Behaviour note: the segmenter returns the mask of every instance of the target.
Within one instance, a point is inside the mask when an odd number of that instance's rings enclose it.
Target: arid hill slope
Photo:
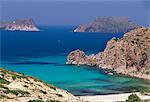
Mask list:
[[[2,68],[0,68],[0,102],[79,102],[79,99],[66,91],[65,91],[54,86],[41,81],[35,78],[18,73],[9,71]],[[35,101],[35,100],[39,100],[40,101]]]

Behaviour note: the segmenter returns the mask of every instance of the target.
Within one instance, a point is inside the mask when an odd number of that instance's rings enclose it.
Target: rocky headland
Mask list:
[[[80,49],[71,52],[68,56],[67,60],[67,64],[81,65],[85,65],[98,67],[103,69],[115,71],[113,72],[129,76],[141,78],[150,80],[150,28],[143,27],[139,27],[126,33],[124,35],[121,39],[116,38],[112,38],[111,40],[107,42],[107,45],[103,52],[98,52],[100,53],[90,55],[86,55],[83,51],[79,50]]]
[[[132,22],[126,17],[106,17],[104,18],[98,18],[92,21],[91,23],[87,24],[83,24],[78,27],[73,31],[76,32],[94,32],[109,33],[114,33],[127,32],[134,29],[134,28],[138,27],[138,25]]]
[[[46,83],[42,81],[32,77],[24,75],[24,74],[17,73],[15,72],[9,71],[3,68],[0,68],[0,102],[80,102],[78,98],[74,96],[70,93],[61,89],[58,88],[52,85]]]
[[[34,19],[28,18],[30,19],[20,19],[8,22],[1,22],[0,25],[0,29],[2,29],[12,31],[39,31],[39,30],[36,26],[33,20]]]

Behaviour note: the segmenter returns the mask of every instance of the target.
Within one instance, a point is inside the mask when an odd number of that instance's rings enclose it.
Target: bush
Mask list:
[[[7,94],[11,93],[17,96],[18,95],[20,94],[22,96],[30,94],[26,91],[18,90],[8,90],[10,89],[3,91]]]
[[[114,38],[114,39],[116,42],[120,40],[119,38]]]
[[[129,99],[125,101],[127,102],[141,102],[141,99],[135,94],[133,94],[129,96],[128,98]]]
[[[0,78],[0,83],[3,84],[9,84],[10,82],[4,79],[5,78]]]
[[[25,75],[21,75],[13,74],[12,76],[13,80],[17,79],[18,77],[18,79],[25,78],[27,77]]]
[[[146,87],[143,87],[139,88],[140,93],[144,95],[149,95],[150,93],[150,88]]]

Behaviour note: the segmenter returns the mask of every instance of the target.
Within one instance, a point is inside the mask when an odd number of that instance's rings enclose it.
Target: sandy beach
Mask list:
[[[118,102],[122,101],[126,101],[128,99],[128,95],[129,96],[133,93],[124,93],[120,94],[117,94],[103,95],[87,96],[80,96],[80,99],[87,102],[117,102],[120,101]],[[138,92],[134,93],[136,94],[141,98],[139,99],[145,100],[149,100],[148,102],[150,102],[150,98],[150,96],[142,95]]]

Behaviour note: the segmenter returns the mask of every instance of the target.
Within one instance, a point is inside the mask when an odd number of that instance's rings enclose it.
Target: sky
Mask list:
[[[77,25],[87,23],[99,17],[112,17],[125,16],[127,17],[134,22],[140,25],[146,26],[150,26],[150,0],[25,0],[0,0],[0,21],[8,21],[18,19],[29,18],[33,18],[37,25]]]

